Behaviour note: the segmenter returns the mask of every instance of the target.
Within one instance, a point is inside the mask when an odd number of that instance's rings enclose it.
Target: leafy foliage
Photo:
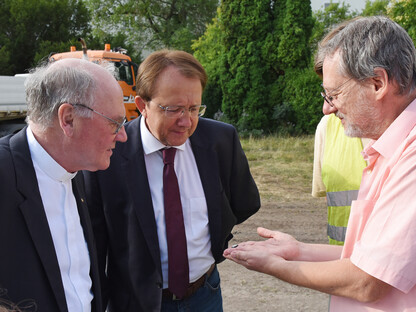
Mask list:
[[[306,133],[310,134],[315,132],[316,126],[319,122],[322,116],[322,98],[320,95],[321,90],[320,86],[321,82],[319,76],[310,68],[300,68],[287,71],[285,77],[285,88],[282,95],[284,103],[290,103],[290,106],[293,111],[292,119],[288,121],[292,121],[295,133]]]
[[[290,68],[304,68],[309,66],[311,56],[309,48],[309,40],[313,24],[310,5],[305,5],[305,1],[297,0],[278,1],[262,0],[223,0],[218,11],[217,17],[208,27],[206,32],[193,46],[196,56],[206,68],[210,78],[210,84],[207,89],[210,98],[215,98],[216,109],[219,101],[218,97],[222,95],[222,103],[221,107],[223,120],[230,122],[237,126],[240,132],[261,133],[274,131],[279,127],[285,127],[287,123],[282,119],[288,119],[293,113],[292,102],[285,101],[282,93],[285,89],[286,79],[281,78]],[[221,91],[213,91],[220,86]]]
[[[268,128],[268,119],[271,109],[267,101],[267,92],[268,80],[272,74],[262,56],[262,50],[263,42],[270,30],[272,20],[269,0],[242,0],[240,1],[223,1],[221,5],[221,14],[220,19],[223,32],[224,55],[220,83],[223,95],[222,109],[229,121],[237,125],[239,129],[259,129]]]
[[[283,25],[282,29],[283,31],[278,48],[278,56],[285,68],[299,68],[306,67],[309,63],[310,53],[308,44],[311,32],[313,26],[312,13],[310,5],[305,5],[305,0],[294,0],[286,2],[286,13],[283,20]]]
[[[204,67],[209,77],[208,82],[203,94],[202,103],[208,106],[205,115],[207,117],[216,118],[216,113],[221,112],[222,92],[219,82],[221,71],[222,57],[224,54],[224,46],[222,45],[223,35],[219,25],[218,16],[212,19],[212,23],[208,25],[206,31],[199,39],[194,41],[191,48],[195,51],[194,55]],[[220,14],[218,7],[217,14]]]
[[[127,35],[130,41],[136,43],[136,49],[143,50],[152,50],[162,48],[172,48],[184,50],[190,52],[192,41],[197,39],[204,33],[206,26],[214,16],[218,1],[214,0],[126,0],[122,1],[104,0],[85,0],[93,15],[94,35],[100,37],[105,34],[117,32],[121,31]]]
[[[402,26],[408,33],[413,40],[414,43],[416,43],[416,16],[414,13],[416,9],[416,0],[392,0],[390,5],[387,10],[388,16]]]
[[[363,10],[361,14],[363,16],[370,16],[383,15],[387,15],[387,7],[389,3],[389,0],[373,0],[375,1],[366,0],[365,8]]]
[[[358,15],[358,12],[350,12],[350,6],[344,2],[338,3],[334,3],[331,1],[327,7],[323,10],[318,10],[313,14],[314,20],[314,27],[312,33],[310,44],[314,52],[315,51],[318,43],[331,28],[336,25],[344,21],[352,18]]]
[[[34,59],[36,54],[41,47],[46,50],[48,45],[53,42],[54,44],[66,42],[77,36],[82,36],[89,32],[89,13],[82,1],[72,0],[2,0],[0,7],[0,42],[2,61],[0,64],[0,73],[9,75],[23,72],[34,65]]]

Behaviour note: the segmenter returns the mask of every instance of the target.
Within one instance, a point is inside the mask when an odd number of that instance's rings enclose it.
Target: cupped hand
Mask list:
[[[268,274],[272,274],[274,266],[280,262],[286,260],[274,254],[269,246],[266,245],[261,242],[246,242],[244,243],[238,244],[238,246],[228,249],[224,251],[224,257],[237,263],[249,269]]]

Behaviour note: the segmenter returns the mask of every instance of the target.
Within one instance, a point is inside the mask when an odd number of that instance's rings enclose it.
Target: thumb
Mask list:
[[[258,227],[257,230],[258,235],[264,238],[273,238],[274,236],[274,231],[272,231],[268,229],[262,227]]]

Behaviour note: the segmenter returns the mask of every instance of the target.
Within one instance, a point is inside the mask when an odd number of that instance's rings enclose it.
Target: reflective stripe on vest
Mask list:
[[[335,209],[335,207],[343,207],[339,209],[348,209],[351,205],[352,201],[356,199],[358,195],[358,190],[354,190],[350,191],[327,192],[326,197],[328,206],[332,208],[329,209]],[[330,244],[337,244],[345,241],[345,237],[347,228],[346,226],[335,226],[328,223],[327,228],[327,235],[330,239]],[[338,224],[343,221],[333,222]],[[336,214],[333,211],[332,214]],[[342,219],[345,220],[345,217]]]
[[[328,216],[328,227],[327,231],[330,244],[343,244],[350,211],[351,202],[357,198],[363,169],[367,166],[361,154],[363,148],[361,139],[357,138],[349,138],[344,133],[344,129],[340,120],[335,115],[331,114],[328,118],[326,130],[324,156],[322,163],[322,179],[326,188],[327,194]]]
[[[344,242],[345,240],[345,238],[347,227],[342,227],[332,226],[328,224],[327,229],[327,234],[329,238],[335,241],[340,242]],[[332,242],[332,244],[335,244],[335,242]]]
[[[346,191],[330,192],[327,192],[326,196],[327,200],[327,205],[330,206],[351,206],[352,201],[356,199],[358,195],[358,190],[350,190]]]

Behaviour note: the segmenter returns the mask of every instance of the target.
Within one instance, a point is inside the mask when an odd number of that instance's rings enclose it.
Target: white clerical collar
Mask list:
[[[29,126],[28,126],[26,131],[27,135],[28,143],[31,155],[33,162],[37,164],[42,171],[54,180],[61,182],[65,182],[72,179],[76,176],[77,172],[73,173],[68,172],[53,159],[43,148],[38,142],[34,136]]]
[[[145,123],[145,118],[146,117],[142,116],[140,122],[141,137],[143,146],[144,154],[147,155],[158,151],[167,147],[168,147],[153,136],[153,135],[148,129]],[[186,142],[190,139],[186,139],[188,140],[180,146],[173,146],[176,148],[181,150],[185,150],[186,146],[185,148]]]

